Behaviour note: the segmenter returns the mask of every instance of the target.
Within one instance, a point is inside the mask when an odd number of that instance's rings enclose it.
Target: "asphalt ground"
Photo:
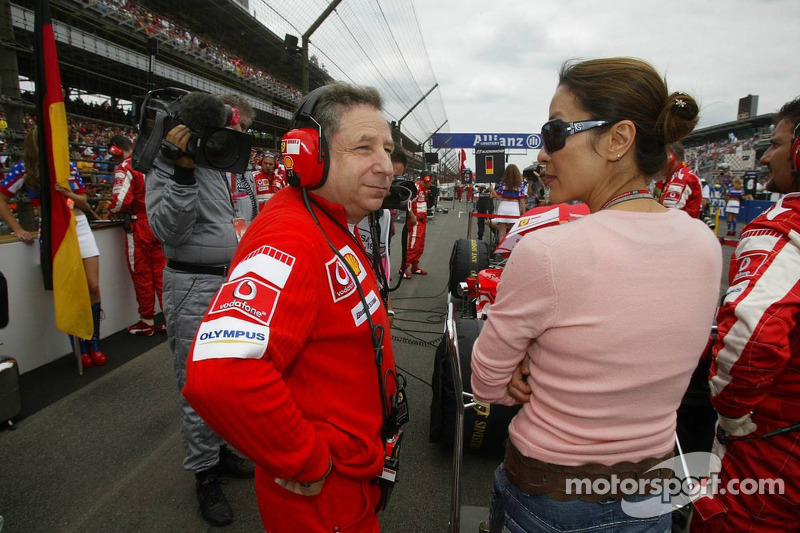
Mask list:
[[[204,523],[199,513],[192,475],[181,468],[183,454],[179,426],[179,394],[173,379],[172,360],[164,335],[141,339],[120,332],[104,340],[103,347],[111,363],[106,367],[88,369],[80,378],[68,357],[21,376],[23,410],[15,431],[0,430],[0,513],[4,518],[3,533],[32,532],[178,532],[205,531],[262,532],[252,480],[229,480],[223,488],[234,510],[234,523],[222,529]],[[439,206],[450,208],[449,214],[437,213],[429,222],[425,255],[420,264],[430,275],[405,280],[392,296],[396,315],[392,335],[396,362],[406,376],[411,418],[404,435],[400,478],[387,510],[380,516],[384,532],[449,532],[453,478],[452,452],[427,441],[434,352],[444,329],[449,257],[455,240],[466,235],[466,203],[443,201]],[[502,456],[465,454],[462,472],[462,505],[488,507],[493,473]],[[400,256],[399,238],[392,241],[394,271]],[[724,249],[726,270],[732,248],[727,245]]]

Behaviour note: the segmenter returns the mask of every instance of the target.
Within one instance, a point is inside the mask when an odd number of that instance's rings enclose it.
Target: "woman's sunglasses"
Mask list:
[[[541,129],[541,135],[544,147],[548,153],[552,153],[562,149],[565,145],[567,137],[591,129],[609,124],[609,121],[599,120],[591,120],[572,122],[566,122],[559,119],[554,119],[545,123]]]

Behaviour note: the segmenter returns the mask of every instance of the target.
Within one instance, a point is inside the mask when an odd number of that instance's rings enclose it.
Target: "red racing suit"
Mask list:
[[[710,378],[713,405],[719,414],[737,419],[750,413],[757,429],[747,437],[756,437],[800,422],[800,192],[786,196],[746,226],[731,261],[729,274],[730,286],[718,314],[718,332]],[[775,436],[750,440],[733,440],[726,446],[715,443],[721,452],[722,466],[719,489],[714,498],[701,498],[695,502],[696,513],[690,531],[737,532],[749,531],[768,532],[798,531],[800,521],[800,430]],[[731,494],[727,480],[747,480],[783,479],[785,494]]]
[[[253,175],[255,183],[259,212],[263,210],[268,200],[281,189],[285,187],[286,183],[282,173],[276,169],[270,176],[261,169]]]
[[[421,181],[417,181],[416,185],[418,193],[416,198],[411,202],[409,210],[415,214],[417,219],[417,224],[412,226],[410,222],[407,223],[409,232],[407,254],[407,264],[411,265],[412,270],[417,268],[424,251],[427,223],[427,201],[428,191],[423,185]]]
[[[150,320],[154,318],[156,297],[161,305],[162,299],[163,273],[166,260],[162,250],[162,245],[154,236],[148,221],[145,208],[145,179],[143,174],[133,169],[130,156],[117,165],[114,174],[114,182],[112,190],[112,203],[109,209],[111,213],[131,213],[131,231],[126,234],[126,254],[136,296],[140,318]]]
[[[702,186],[698,177],[684,162],[681,162],[668,178],[661,188],[662,192],[659,202],[666,207],[671,208],[682,209],[694,218],[699,218],[702,204]]]
[[[309,192],[322,229],[315,224],[296,188],[286,188],[276,194],[245,234],[232,261],[229,277],[215,296],[199,328],[187,364],[187,381],[182,393],[213,430],[256,463],[256,493],[264,529],[276,533],[349,531],[374,533],[380,530],[375,510],[381,490],[371,481],[382,472],[384,448],[381,436],[382,410],[378,379],[395,371],[387,314],[380,297],[379,288],[360,243],[348,229],[344,209]],[[373,322],[383,328],[383,360],[379,373],[369,325],[356,285],[325,239],[325,234],[353,269],[363,290]],[[329,465],[333,465],[320,494],[309,498],[290,492],[274,482],[275,477],[311,483],[324,477]],[[392,395],[397,388],[390,377],[384,391]]]

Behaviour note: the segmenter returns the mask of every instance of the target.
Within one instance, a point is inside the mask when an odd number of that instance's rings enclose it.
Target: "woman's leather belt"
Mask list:
[[[674,476],[672,468],[662,468],[649,471],[654,466],[673,457],[673,451],[660,458],[647,458],[639,462],[623,462],[610,466],[595,463],[575,466],[566,466],[547,463],[523,455],[509,439],[506,443],[504,467],[507,477],[524,492],[533,495],[545,495],[557,501],[566,501],[578,499],[589,502],[596,502],[608,499],[621,499],[635,494],[644,495],[656,494],[665,487],[665,482]]]
[[[182,262],[172,259],[168,259],[166,265],[171,269],[190,273],[223,276],[223,277],[227,276],[229,267],[225,265],[216,266],[212,265],[206,265]]]

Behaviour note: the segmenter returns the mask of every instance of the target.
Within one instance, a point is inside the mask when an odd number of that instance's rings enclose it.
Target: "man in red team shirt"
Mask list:
[[[254,175],[259,212],[263,210],[268,200],[281,189],[286,186],[285,180],[282,171],[276,169],[276,156],[270,152],[266,152],[261,159],[261,170],[257,171]]]
[[[667,177],[656,186],[661,189],[660,203],[666,207],[684,210],[695,219],[700,217],[702,202],[702,186],[698,177],[684,162],[685,153],[682,143],[674,143],[668,147],[668,162]]]
[[[226,280],[212,300],[195,337],[187,364],[187,380],[182,394],[215,432],[255,462],[256,493],[264,530],[273,533],[377,533],[380,528],[377,513],[386,483],[375,481],[384,471],[384,457],[398,432],[387,408],[400,400],[387,316],[376,276],[353,228],[364,216],[380,208],[393,180],[391,156],[394,145],[377,90],[337,82],[314,90],[300,105],[296,127],[284,137],[282,158],[297,187],[290,187],[277,194],[246,232],[235,253]],[[322,154],[318,137],[320,129],[328,145]]]
[[[419,275],[427,275],[426,271],[419,267],[419,263],[424,252],[427,223],[428,196],[433,180],[430,173],[424,172],[416,184],[418,193],[416,198],[411,202],[407,218],[408,233],[407,260],[400,270],[400,275],[407,279],[412,278],[407,269],[408,264],[411,268],[411,273]]]
[[[116,161],[120,161],[114,172],[114,182],[112,190],[112,201],[109,211],[113,214],[125,213],[130,215],[130,227],[126,241],[126,254],[138,305],[139,321],[126,329],[132,335],[151,336],[156,332],[166,332],[165,325],[154,325],[155,299],[162,303],[163,272],[166,260],[163,254],[161,243],[154,236],[148,222],[145,207],[145,179],[143,174],[133,169],[131,163],[132,143],[126,136],[115,135],[110,139],[109,152]]]
[[[692,533],[722,533],[746,531],[771,532],[799,531],[800,513],[800,379],[800,231],[800,97],[786,104],[777,113],[769,147],[759,162],[769,168],[768,190],[786,194],[777,203],[746,226],[731,260],[729,275],[730,284],[717,317],[718,331],[710,377],[711,400],[718,414],[718,427],[714,450],[722,460],[716,494],[695,500],[695,513],[691,528]],[[757,483],[754,491],[744,483]]]

